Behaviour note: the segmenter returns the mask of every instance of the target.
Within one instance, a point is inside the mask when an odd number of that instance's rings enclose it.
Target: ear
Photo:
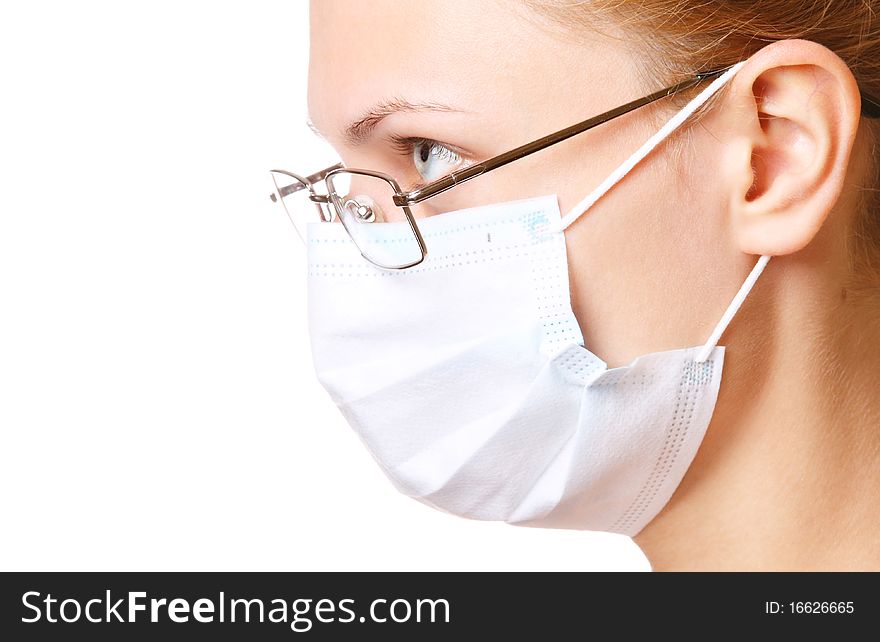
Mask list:
[[[860,95],[855,79],[843,60],[824,46],[805,40],[784,40],[772,43],[755,53],[733,78],[725,101],[734,108],[724,110],[730,117],[729,127],[733,134],[726,148],[722,170],[729,193],[730,218],[739,247],[744,253],[778,255],[796,252],[811,242],[838,200],[845,181],[850,156],[860,120]]]

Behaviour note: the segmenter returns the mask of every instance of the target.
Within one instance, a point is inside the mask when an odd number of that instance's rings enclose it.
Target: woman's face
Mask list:
[[[308,98],[310,119],[347,166],[379,170],[394,176],[405,189],[430,181],[474,161],[483,160],[666,86],[662,79],[641,79],[637,73],[647,66],[628,40],[604,26],[605,35],[583,31],[566,33],[550,25],[515,0],[422,2],[321,0],[311,5],[311,45]],[[713,190],[721,171],[720,139],[713,134],[711,112],[698,129],[688,133],[688,156],[675,156],[662,145],[566,231],[573,306],[588,348],[613,366],[625,364],[640,354],[702,344],[754,260],[738,252],[729,236],[722,190]],[[427,202],[424,209],[427,214],[556,193],[564,215],[660,127],[671,106],[655,103],[464,184]],[[361,120],[357,141],[346,135],[347,127]],[[380,107],[383,112],[363,121],[365,114]]]

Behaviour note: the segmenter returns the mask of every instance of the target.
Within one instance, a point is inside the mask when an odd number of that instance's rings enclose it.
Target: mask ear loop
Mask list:
[[[696,356],[695,360],[698,364],[706,361],[716,346],[721,336],[741,306],[771,258],[769,255],[761,255],[757,262],[742,285],[708,339]]]
[[[640,148],[618,167],[597,187],[586,197],[569,210],[565,216],[548,228],[549,233],[561,232],[574,222],[591,207],[618,182],[639,162],[667,137],[739,71],[746,61],[740,61],[717,78],[695,97],[680,111],[676,114],[659,130],[646,141]]]
[[[606,193],[633,169],[635,165],[643,159],[738,72],[747,61],[740,61],[717,78],[668,121],[634,153],[620,165],[598,186],[581,201],[574,206],[557,222],[550,226],[549,233],[561,232],[587,211]],[[695,360],[699,363],[707,360],[716,346],[722,335],[743,303],[771,257],[767,255],[762,255],[742,285],[708,339],[697,355]]]

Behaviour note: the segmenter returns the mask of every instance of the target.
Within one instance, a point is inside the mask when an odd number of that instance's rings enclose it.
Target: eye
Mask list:
[[[395,138],[393,144],[401,154],[410,156],[413,166],[423,180],[429,182],[436,180],[452,172],[462,164],[463,160],[461,155],[449,147],[437,141],[429,139],[416,137],[412,138]]]

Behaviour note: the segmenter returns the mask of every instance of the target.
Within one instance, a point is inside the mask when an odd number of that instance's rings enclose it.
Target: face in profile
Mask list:
[[[759,524],[782,550],[793,524],[767,522],[766,516],[797,505],[810,514],[812,491],[786,493],[777,489],[811,457],[829,458],[823,470],[838,470],[833,450],[815,451],[839,416],[865,427],[880,415],[873,378],[880,366],[880,341],[860,351],[858,335],[876,327],[877,311],[853,295],[853,229],[863,229],[864,187],[872,182],[870,100],[843,59],[821,43],[786,39],[753,49],[718,49],[717,62],[669,50],[665,61],[637,35],[647,22],[623,24],[613,12],[579,24],[534,3],[513,1],[418,3],[321,1],[312,3],[308,97],[310,125],[338,154],[339,162],[310,194],[322,222],[308,227],[314,358],[320,379],[399,489],[431,506],[466,517],[542,526],[612,531],[635,537],[657,567],[725,566],[712,551],[688,559],[688,541],[699,536],[734,542],[730,566],[803,567],[793,556],[761,557],[740,533]],[[481,163],[607,112],[608,120],[484,172]],[[698,81],[670,94],[660,91],[690,78]],[[611,111],[655,93],[638,108]]]

